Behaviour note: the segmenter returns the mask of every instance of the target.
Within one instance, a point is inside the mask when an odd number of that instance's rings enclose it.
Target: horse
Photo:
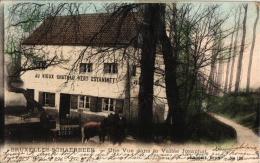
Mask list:
[[[86,139],[88,141],[90,138],[95,136],[99,136],[99,140],[100,142],[104,142],[105,138],[105,136],[102,122],[101,122],[89,121],[91,122],[86,122],[81,125],[81,131],[82,143],[84,143]]]
[[[86,139],[88,141],[91,137],[98,136],[99,136],[99,140],[100,142],[104,142],[105,141],[105,137],[108,136],[108,140],[112,141],[114,144],[118,142],[120,145],[121,143],[125,137],[126,120],[125,118],[120,116],[117,114],[109,114],[108,117],[104,118],[101,122],[91,121],[83,123],[81,126],[82,143],[84,143]]]

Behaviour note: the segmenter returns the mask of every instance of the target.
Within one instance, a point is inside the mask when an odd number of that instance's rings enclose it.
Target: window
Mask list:
[[[90,97],[85,96],[85,108],[90,109]]]
[[[71,102],[70,100],[71,109],[76,109],[80,108],[81,109],[90,110],[90,108],[91,102],[90,104],[91,97],[87,96],[79,95],[71,95]]]
[[[84,96],[80,95],[79,98],[79,108],[81,108],[89,110],[90,108],[90,97],[86,96]]]
[[[117,73],[118,73],[118,70],[117,65],[118,67],[117,63],[104,63],[104,73],[114,73],[112,74]]]
[[[29,98],[34,99],[34,93],[35,93],[34,89],[27,89],[27,94]],[[34,105],[27,101],[27,107],[29,110],[33,110],[34,109]]]
[[[111,112],[115,112],[116,106],[116,100],[115,99],[107,98],[103,98],[102,101],[102,110],[105,111]]]
[[[53,93],[43,92],[43,106],[46,106],[55,107],[55,93]]]
[[[80,63],[80,73],[91,72],[92,72],[92,65],[94,64],[90,63]]]
[[[33,65],[35,68],[44,69],[45,69],[47,65],[47,62],[45,61],[39,60],[35,60],[33,61]]]
[[[84,108],[85,100],[85,96],[79,96],[79,108]]]

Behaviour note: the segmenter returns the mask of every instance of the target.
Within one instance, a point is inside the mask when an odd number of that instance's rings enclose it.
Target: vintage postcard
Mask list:
[[[260,28],[259,13],[260,2],[250,1],[165,1],[161,2],[141,1],[25,1],[6,1],[0,2],[1,84],[1,134],[0,163],[11,163],[51,162],[60,163],[97,162],[215,162],[241,162],[260,163],[260,121],[260,46]]]

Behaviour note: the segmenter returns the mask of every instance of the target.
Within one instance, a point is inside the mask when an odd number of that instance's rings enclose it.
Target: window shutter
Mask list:
[[[50,107],[55,107],[55,93],[50,93]]]
[[[115,106],[116,112],[121,113],[123,113],[123,106],[124,100],[120,99],[117,99],[116,102],[116,108]]]
[[[101,112],[102,110],[102,98],[97,98],[97,105],[96,112]]]
[[[43,100],[44,96],[44,92],[39,92],[39,103],[42,105],[44,105]]]
[[[69,106],[73,109],[78,109],[78,96],[76,95],[71,95],[70,104],[72,106]]]
[[[96,112],[97,102],[97,97],[90,97],[90,111],[95,112]]]

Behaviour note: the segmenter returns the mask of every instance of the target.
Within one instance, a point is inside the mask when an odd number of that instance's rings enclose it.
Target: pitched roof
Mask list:
[[[129,44],[130,42],[136,44],[137,41],[138,25],[140,21],[140,15],[137,19],[137,14],[130,13],[127,17],[124,18],[112,16],[110,14],[100,13],[93,14],[88,14],[73,16],[62,16],[50,17],[43,22],[29,37],[24,40],[22,44],[27,45],[65,45],[102,46],[117,46]]]

